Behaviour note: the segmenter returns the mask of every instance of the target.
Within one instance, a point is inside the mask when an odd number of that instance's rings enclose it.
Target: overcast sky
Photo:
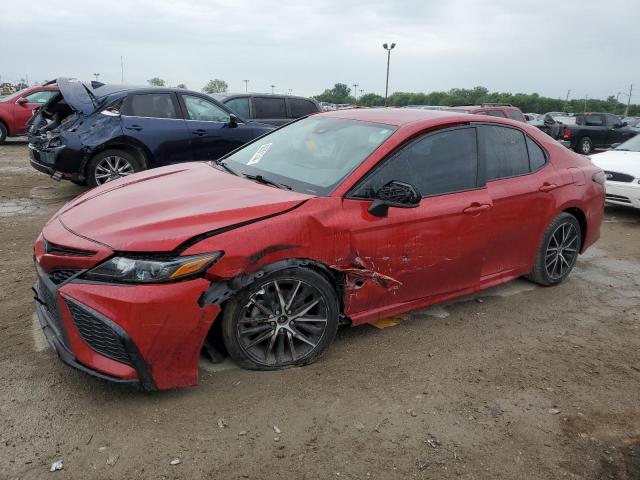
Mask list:
[[[62,75],[92,80],[94,72],[100,72],[100,81],[121,82],[120,57],[124,56],[124,81],[129,84],[142,84],[156,75],[173,85],[182,82],[199,91],[209,78],[223,78],[233,91],[244,91],[243,79],[250,79],[249,90],[267,92],[274,83],[277,91],[305,95],[317,94],[337,82],[360,85],[359,90],[384,94],[386,55],[381,43],[394,41],[397,45],[391,56],[390,92],[446,90],[455,87],[485,86],[492,91],[538,93],[553,97],[564,97],[570,88],[572,98],[602,98],[629,89],[629,83],[636,83],[640,101],[640,0],[438,0],[331,0],[291,2],[284,0],[207,0],[203,1],[131,0],[33,0],[21,4],[11,0],[0,0],[0,75],[3,81],[16,81],[28,74],[29,81],[40,81]]]

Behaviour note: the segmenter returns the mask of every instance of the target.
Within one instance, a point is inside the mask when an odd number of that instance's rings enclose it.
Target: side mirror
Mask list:
[[[229,127],[234,128],[238,126],[238,121],[239,121],[237,116],[233,114],[230,114],[229,124],[228,122]]]
[[[24,97],[21,97],[16,100],[16,102],[17,104],[22,105],[29,103],[29,101],[28,99]]]
[[[376,192],[376,197],[368,209],[368,212],[372,215],[380,217],[386,216],[389,207],[406,208],[413,208],[418,206],[422,198],[416,187],[408,183],[394,180],[387,183]]]

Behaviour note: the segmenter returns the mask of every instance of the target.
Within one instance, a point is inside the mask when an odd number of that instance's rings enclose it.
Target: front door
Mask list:
[[[455,292],[474,286],[479,282],[487,239],[486,230],[491,201],[485,188],[479,183],[478,172],[476,131],[475,127],[462,127],[427,134],[409,143],[385,161],[349,194],[343,205],[351,221],[351,247],[354,258],[350,260],[377,284],[378,295],[354,295],[350,300],[350,309],[354,312],[378,308],[426,297]],[[397,180],[413,184],[423,196],[419,206],[412,208],[389,208],[386,216],[376,217],[367,210],[376,191],[391,180]]]
[[[191,142],[194,160],[203,160],[212,161],[239,147],[249,140],[250,134],[246,128],[240,128],[238,124],[232,124],[230,114],[225,110],[211,101],[199,96],[187,94],[180,94],[184,107],[187,127],[191,136]]]

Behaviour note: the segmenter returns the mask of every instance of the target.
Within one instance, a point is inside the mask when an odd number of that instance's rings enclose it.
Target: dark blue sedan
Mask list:
[[[255,138],[273,130],[272,126],[244,120],[228,108],[207,95],[183,89],[156,87],[131,87],[119,85],[107,85],[97,82],[85,83],[74,79],[58,78],[55,82],[61,91],[36,112],[30,123],[28,132],[31,161],[33,167],[52,176],[56,180],[67,179],[76,183],[94,186],[146,169],[180,162],[198,160],[215,160]]]

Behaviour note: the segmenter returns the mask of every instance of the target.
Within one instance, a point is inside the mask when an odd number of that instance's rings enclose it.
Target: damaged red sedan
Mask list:
[[[510,120],[442,111],[390,109],[332,111],[299,120],[264,136],[219,160],[164,167],[122,178],[88,191],[65,206],[49,221],[36,241],[36,308],[45,334],[64,362],[94,376],[155,390],[196,384],[201,349],[224,349],[241,367],[264,370],[309,364],[328,348],[341,324],[357,325],[475,292],[523,276],[543,285],[554,285],[566,279],[580,254],[598,239],[604,204],[604,174],[586,158],[571,152],[532,126]]]

